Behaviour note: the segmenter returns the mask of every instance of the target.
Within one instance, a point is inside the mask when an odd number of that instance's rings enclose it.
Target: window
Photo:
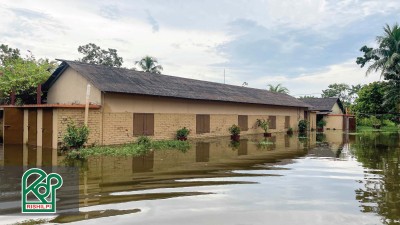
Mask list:
[[[248,116],[246,115],[239,115],[238,118],[238,126],[240,127],[241,131],[248,131]]]
[[[133,116],[133,135],[136,136],[144,135],[149,136],[153,136],[154,134],[154,114],[148,113],[134,113]]]
[[[285,116],[285,129],[288,129],[290,126],[290,116]]]
[[[210,115],[202,115],[198,114],[200,115],[196,115],[196,134],[210,133]]]
[[[269,122],[270,120],[269,128],[272,129],[276,129],[276,116],[269,116]]]

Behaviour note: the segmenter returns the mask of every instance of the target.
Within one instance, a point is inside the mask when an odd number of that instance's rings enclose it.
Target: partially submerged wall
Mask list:
[[[68,123],[72,121],[80,125],[84,124],[84,109],[80,108],[59,108],[54,110],[53,114],[54,113],[56,121],[54,122],[57,124],[56,129],[57,141],[59,147],[63,140],[67,127]],[[89,145],[94,144],[101,144],[102,124],[102,120],[101,111],[98,109],[90,109],[89,112],[88,124],[89,132],[89,138],[88,143]]]
[[[327,124],[326,123],[325,129],[338,130],[342,130],[343,128],[343,115],[329,115],[329,114],[326,116],[324,116],[324,120],[326,120]]]

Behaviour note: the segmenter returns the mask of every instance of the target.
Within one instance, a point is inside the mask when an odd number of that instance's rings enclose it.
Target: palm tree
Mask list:
[[[164,68],[160,65],[158,65],[158,60],[154,57],[148,56],[144,56],[140,61],[136,61],[135,64],[137,65],[145,72],[155,73],[160,74],[163,69]]]
[[[287,88],[283,86],[281,85],[283,84],[277,84],[276,86],[269,84],[268,85],[269,91],[273,92],[280,93],[288,94],[289,92],[288,88]]]
[[[376,38],[379,48],[373,49],[368,53],[370,57],[375,57],[376,59],[373,64],[370,65],[367,71],[367,75],[373,71],[377,72],[379,69],[381,72],[381,76],[386,76],[386,75],[390,76],[394,71],[399,77],[400,67],[400,28],[397,23],[391,28],[387,23],[384,29],[384,35]]]

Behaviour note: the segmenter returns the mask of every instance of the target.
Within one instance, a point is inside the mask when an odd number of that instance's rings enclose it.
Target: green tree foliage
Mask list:
[[[102,49],[100,47],[93,43],[88,43],[90,44],[83,45],[78,47],[78,52],[84,55],[84,57],[80,59],[79,60],[79,61],[93,64],[109,66],[114,67],[121,67],[123,63],[123,58],[118,56],[117,51],[118,50],[109,48],[108,50]]]
[[[139,68],[145,72],[160,74],[163,69],[163,68],[160,64],[159,66],[158,60],[154,57],[148,56],[144,56],[140,61],[136,61],[135,63]]]
[[[357,97],[357,93],[361,88],[362,87],[360,84],[356,85],[350,85],[343,83],[336,83],[328,85],[328,89],[322,90],[322,95],[320,95],[324,98],[331,97],[337,97],[341,100],[345,107],[349,107],[352,103]]]
[[[12,51],[1,52],[0,57],[3,61],[0,67],[0,88],[0,96],[4,96],[2,98],[3,103],[9,103],[9,97],[12,92],[15,92],[17,100],[20,104],[36,103],[36,89],[38,85],[44,83],[55,69],[57,65],[56,63],[47,59],[37,59],[31,54],[24,58],[19,57],[19,50],[9,48],[7,49]]]
[[[372,115],[385,113],[389,112],[394,108],[386,103],[383,107],[382,104],[385,100],[384,95],[385,97],[385,92],[388,86],[388,82],[374,82],[369,84],[362,87],[358,93],[358,97],[355,101],[355,103],[352,109],[354,112]]]
[[[7,45],[1,44],[0,47],[0,65],[4,65],[4,63],[8,60],[12,59],[16,59],[20,58],[20,50],[18,49],[14,49],[10,47]]]
[[[384,34],[376,38],[378,46],[377,48],[371,48],[364,46],[359,50],[365,53],[364,54],[363,57],[358,57],[356,61],[362,68],[367,64],[369,64],[367,72],[367,75],[372,72],[376,72],[380,71],[382,76],[388,83],[388,87],[385,93],[385,99],[384,103],[389,105],[394,103],[396,110],[400,112],[400,28],[397,23],[390,27],[387,23],[384,29]]]
[[[289,94],[289,92],[288,88],[287,88],[283,86],[281,85],[283,84],[277,84],[276,86],[269,84],[268,85],[268,90],[272,92],[280,93]]]

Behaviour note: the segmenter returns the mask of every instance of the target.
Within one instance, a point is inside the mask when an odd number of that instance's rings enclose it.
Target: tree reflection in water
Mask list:
[[[355,141],[351,146],[352,152],[356,157],[358,162],[362,163],[363,167],[370,170],[365,170],[365,179],[359,182],[364,184],[364,188],[356,190],[356,198],[361,204],[361,212],[374,213],[382,216],[382,222],[385,224],[398,224],[400,221],[400,177],[399,170],[400,146],[399,133],[388,133],[374,132],[372,133],[364,133],[356,136]]]

